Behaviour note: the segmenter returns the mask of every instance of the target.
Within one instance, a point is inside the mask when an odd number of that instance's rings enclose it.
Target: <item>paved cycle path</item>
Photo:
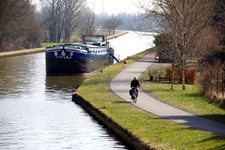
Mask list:
[[[138,107],[146,111],[161,117],[169,119],[178,123],[181,123],[197,129],[203,130],[218,134],[224,136],[225,136],[225,124],[210,120],[200,116],[186,112],[159,101],[153,98],[139,89],[139,94],[137,103],[133,103],[129,95],[130,83],[134,76],[139,77],[140,77],[143,72],[151,65],[152,65],[154,60],[154,56],[153,54],[145,56],[142,60],[138,61],[127,68],[118,74],[110,83],[110,87],[113,92],[117,95],[123,99],[128,102],[130,102],[137,107]]]

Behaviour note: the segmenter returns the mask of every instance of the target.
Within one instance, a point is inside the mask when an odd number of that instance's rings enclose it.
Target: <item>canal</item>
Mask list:
[[[95,149],[101,150],[102,149],[115,149],[124,150],[128,148],[108,131],[104,127],[100,125],[93,119],[81,108],[72,101],[72,92],[76,90],[85,79],[85,77],[71,76],[45,76],[45,54],[42,53],[20,56],[4,58],[0,58],[0,150],[13,150],[17,149],[26,150],[36,149],[41,150],[53,150],[74,149],[78,150]],[[137,45],[127,49],[128,46],[120,47],[120,45],[128,39],[132,39],[136,33],[130,33],[126,35],[112,40],[115,49],[121,49],[120,53],[120,58],[123,59],[130,55],[137,53],[149,47],[149,38],[146,38],[146,47],[142,49]],[[139,39],[143,42],[143,38]]]

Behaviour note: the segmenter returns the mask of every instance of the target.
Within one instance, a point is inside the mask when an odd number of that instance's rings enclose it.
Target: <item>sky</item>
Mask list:
[[[136,13],[140,11],[137,6],[134,5],[138,3],[136,2],[139,0],[87,0],[88,6],[97,14],[99,14],[103,12],[110,14],[114,14],[117,15],[119,13],[124,13],[122,12],[131,13]]]
[[[120,13],[136,13],[140,12],[140,10],[137,6],[137,2],[141,0],[87,0],[87,5],[97,14],[102,14],[100,13],[104,12],[111,15],[112,14],[118,15],[116,14]],[[37,9],[40,9],[39,0],[33,0],[33,3],[37,5]]]

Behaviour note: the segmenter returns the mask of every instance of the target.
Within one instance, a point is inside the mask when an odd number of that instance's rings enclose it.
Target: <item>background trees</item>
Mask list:
[[[85,0],[40,0],[41,6],[39,3],[39,11],[35,10],[35,6],[32,5],[32,0],[5,0],[0,2],[0,52],[4,51],[8,51],[31,48],[40,47],[40,43],[44,41],[47,42],[74,42],[78,40],[74,35],[85,34],[100,34],[100,32],[96,33],[97,28],[103,28],[107,31],[102,34],[113,34],[116,29],[137,29],[138,25],[138,22],[133,23],[134,18],[136,18],[138,14],[120,14],[116,15],[104,14],[97,15],[88,8]],[[121,21],[125,19],[125,21]]]
[[[208,48],[212,50],[204,56],[200,63],[201,67],[201,78],[200,82],[204,88],[203,87],[203,92],[205,96],[218,102],[219,99],[220,103],[225,103],[224,98],[224,86],[225,56],[225,44],[224,40],[225,40],[224,36],[225,30],[225,1],[221,0],[216,0],[216,5],[211,22],[210,21],[210,26],[208,26],[208,34],[206,34],[212,36],[207,40],[205,41],[204,46],[209,45]]]
[[[45,27],[47,34],[45,35],[49,35],[49,37],[45,37],[51,42],[60,42],[61,38],[64,41],[69,41],[71,37],[72,34],[82,21],[82,11],[85,6],[85,1],[83,0],[45,0],[43,3],[43,8],[42,12],[44,17]]]
[[[82,23],[80,24],[80,28],[79,30],[80,34],[95,34],[95,33],[97,29],[100,25],[100,21],[98,20],[96,15],[88,8],[85,8],[85,9],[82,14]]]
[[[123,23],[123,19],[121,15],[108,15],[110,16],[105,16],[105,19],[103,21],[102,28],[106,29],[107,30],[108,30],[109,35],[112,31],[112,34],[114,34],[116,29],[117,28]]]
[[[122,18],[118,15],[103,15],[99,17],[96,16],[86,5],[86,1],[84,0],[44,0],[42,1],[43,7],[41,14],[42,12],[42,22],[44,22],[46,36],[45,37],[45,41],[54,42],[59,42],[61,41],[66,42],[70,41],[71,36],[75,33],[90,34],[94,34],[99,26],[107,30],[110,35],[110,32],[114,33],[116,28],[118,28],[118,26],[122,24]]]
[[[217,0],[215,12],[214,11],[214,16],[212,22],[212,23],[216,28],[219,31],[220,35],[220,44],[222,49],[225,50],[225,1],[223,0]]]
[[[214,59],[214,61],[216,61],[220,60],[222,64],[225,62],[224,53],[225,55],[225,1],[221,0],[218,0],[216,4],[216,8],[214,12],[214,15],[211,21],[211,24],[212,28],[214,31],[214,39],[217,38],[217,49],[214,49],[214,51],[208,54],[209,55],[205,56],[211,60],[210,63],[212,64]],[[216,36],[215,34],[216,32],[217,34]]]
[[[5,51],[9,51],[27,48],[38,47],[40,42],[41,36],[41,30],[39,22],[37,21],[35,12],[30,0],[5,0],[0,2],[0,52]]]
[[[157,23],[152,30],[160,34],[166,35],[170,47],[171,53],[167,51],[168,55],[173,54],[174,58],[173,62],[181,66],[182,70],[182,89],[185,90],[185,68],[190,65],[195,61],[192,60],[198,60],[202,55],[201,51],[197,46],[195,42],[197,40],[197,36],[208,24],[212,16],[213,10],[216,1],[206,0],[155,0],[154,6],[155,6],[153,10],[145,6],[147,5],[141,5],[142,8],[145,9],[148,15],[146,18],[152,17],[150,19]]]

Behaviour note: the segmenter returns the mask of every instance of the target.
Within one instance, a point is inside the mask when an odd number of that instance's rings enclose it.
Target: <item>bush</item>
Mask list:
[[[185,68],[185,83],[191,83],[191,84],[195,83],[196,79],[196,76],[197,72],[196,68]],[[175,73],[174,82],[178,82],[181,83],[182,81],[182,69],[180,68],[175,68],[174,71]],[[166,73],[165,78],[166,78],[170,81],[172,81],[172,77],[173,71],[171,68],[167,68],[169,69],[166,69]]]
[[[222,69],[222,65],[220,62],[216,62],[202,67],[201,75],[199,79],[199,83],[201,84],[203,88],[203,92],[204,96],[214,102],[215,102],[220,105],[224,108],[225,106],[225,96],[224,83],[225,75],[223,70]]]
[[[166,72],[165,71],[165,67],[164,69],[163,65],[155,64],[153,65],[151,65],[148,69],[148,76],[150,81],[154,81],[153,80],[157,81],[158,77],[161,76],[165,76]]]

